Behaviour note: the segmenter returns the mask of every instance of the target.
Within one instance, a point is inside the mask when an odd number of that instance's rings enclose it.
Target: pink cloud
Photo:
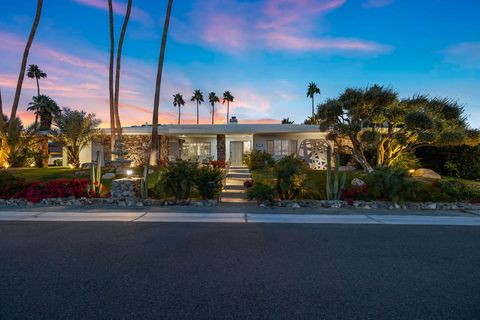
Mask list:
[[[153,21],[149,14],[138,7],[132,6],[132,10],[131,17],[132,19],[145,25],[152,25]],[[77,3],[83,5],[88,6],[106,11],[108,11],[108,4],[106,0],[73,0]],[[126,4],[115,1],[113,1],[113,10],[115,14],[124,15],[126,10]]]
[[[444,62],[452,64],[468,69],[480,69],[480,42],[476,43],[470,42],[466,42],[464,43],[460,43],[452,46],[443,51],[444,55]]]
[[[177,27],[172,35],[179,41],[188,42],[198,42],[219,50],[235,54],[250,49],[284,50],[308,52],[345,52],[369,54],[384,53],[392,49],[388,46],[362,39],[329,37],[325,35],[313,36],[319,32],[315,30],[315,22],[330,11],[340,8],[347,0],[267,0],[262,3],[250,3],[231,1],[226,5],[223,1],[213,0],[200,9],[195,7],[189,15],[192,19],[193,31],[183,28],[180,21],[176,22]],[[204,14],[208,11],[212,14]]]

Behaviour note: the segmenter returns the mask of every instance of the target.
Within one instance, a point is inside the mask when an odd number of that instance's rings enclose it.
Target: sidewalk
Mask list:
[[[277,214],[255,213],[210,213],[192,212],[188,213],[176,212],[119,211],[113,212],[109,211],[91,212],[56,211],[36,211],[24,212],[12,211],[0,211],[0,221],[46,221],[79,222],[99,221],[112,222],[185,222],[208,223],[290,223],[313,224],[352,224],[407,225],[441,225],[464,226],[480,226],[480,216],[444,216],[410,215],[354,214],[326,214],[322,215],[314,214]]]

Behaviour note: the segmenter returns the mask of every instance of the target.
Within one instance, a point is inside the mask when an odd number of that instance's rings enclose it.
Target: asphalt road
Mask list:
[[[120,223],[0,222],[0,319],[470,319],[480,319],[480,228],[467,227],[356,225],[221,224],[157,223]]]

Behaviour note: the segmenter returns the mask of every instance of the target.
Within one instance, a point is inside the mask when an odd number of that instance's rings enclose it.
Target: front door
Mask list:
[[[230,142],[230,164],[234,166],[241,166],[243,163],[243,142],[241,141],[234,141]]]

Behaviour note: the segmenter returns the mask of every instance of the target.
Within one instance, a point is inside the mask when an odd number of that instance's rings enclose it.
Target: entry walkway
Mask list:
[[[246,203],[250,202],[247,198],[246,192],[246,188],[244,186],[244,182],[252,178],[249,169],[243,166],[233,166],[229,167],[226,178],[226,181],[224,189],[221,194],[221,202],[228,203]]]
[[[107,211],[97,212],[31,212],[0,211],[0,220],[7,221],[59,221],[82,222],[94,221],[119,222],[183,222],[214,223],[272,223],[315,224],[365,224],[388,225],[440,225],[463,226],[480,226],[480,216],[434,216],[402,215],[356,214],[343,215],[285,214],[242,213],[198,213],[129,211],[121,212],[111,212]]]

